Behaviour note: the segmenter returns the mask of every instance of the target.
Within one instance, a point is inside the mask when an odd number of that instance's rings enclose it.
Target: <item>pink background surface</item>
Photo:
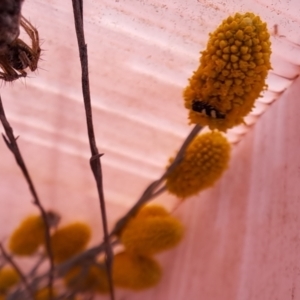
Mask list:
[[[299,95],[300,91],[300,82],[299,77],[290,88],[270,108],[234,149],[230,168],[214,188],[203,193],[199,197],[188,200],[179,207],[176,213],[186,223],[187,231],[185,241],[176,249],[162,256],[166,274],[161,284],[146,295],[132,295],[125,299],[179,299],[240,300],[293,300],[300,299],[300,255],[299,251],[300,241],[299,237],[300,219],[299,215],[300,207],[300,153],[299,149],[300,141],[299,127],[300,109]]]
[[[98,1],[86,0],[85,5],[85,27],[89,53],[91,86],[95,127],[100,152],[104,152],[103,162],[104,184],[109,227],[132,205],[148,183],[160,176],[169,158],[175,152],[191,128],[187,125],[187,113],[182,104],[182,91],[192,73],[198,65],[199,51],[205,48],[209,34],[223,19],[236,12],[252,11],[260,15],[268,24],[272,42],[272,70],[267,78],[268,89],[258,101],[253,113],[246,118],[248,125],[236,127],[227,134],[231,142],[240,142],[234,145],[230,167],[219,182],[214,187],[183,203],[174,212],[186,226],[185,241],[175,249],[158,257],[164,269],[163,281],[155,288],[139,293],[117,290],[117,300],[133,299],[182,300],[300,300],[299,281],[299,217],[300,135],[299,131],[300,107],[299,97],[300,91],[299,1],[265,0],[187,1],[167,0],[155,1],[108,0]],[[25,0],[23,10],[24,14],[39,30],[43,50],[38,72],[29,74],[26,80],[1,85],[1,93],[8,118],[19,137],[19,144],[44,206],[48,209],[54,209],[63,215],[62,225],[75,220],[87,221],[94,230],[91,246],[102,240],[99,206],[95,185],[88,163],[89,155],[84,118],[80,82],[79,60],[74,28],[71,1],[48,0]],[[38,212],[31,202],[31,197],[11,154],[0,141],[0,238],[5,242],[13,229],[25,215]],[[175,197],[165,194],[159,200],[172,210],[177,203]],[[274,34],[274,25],[278,25],[279,35]]]

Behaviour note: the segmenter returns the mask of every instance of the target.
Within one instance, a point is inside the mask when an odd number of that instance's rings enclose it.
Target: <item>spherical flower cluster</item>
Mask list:
[[[151,255],[175,247],[182,239],[184,231],[183,227],[179,220],[176,219],[169,214],[162,208],[158,206],[146,206],[134,217],[130,220],[122,231],[120,237],[120,239],[127,252],[142,255]]]
[[[207,125],[212,129],[217,129],[224,131],[243,122],[243,118],[250,112],[253,107],[255,101],[260,95],[262,91],[266,86],[265,81],[268,71],[271,67],[270,62],[271,48],[270,37],[266,23],[262,22],[260,18],[252,13],[238,14],[228,18],[210,35],[206,50],[202,52],[199,68],[195,71],[193,75],[189,80],[189,84],[184,93],[185,106],[189,111],[190,122],[202,125]],[[201,111],[195,111],[192,104],[196,101],[200,101]],[[216,112],[225,118],[221,118],[216,117]],[[214,115],[208,114],[214,109]],[[207,108],[202,111],[203,105]]]
[[[0,293],[4,294],[5,293],[13,286],[19,282],[19,276],[17,272],[13,269],[9,267],[5,267],[1,269],[0,270]]]
[[[9,248],[12,253],[16,255],[27,256],[31,255],[37,250],[40,245],[44,243],[45,237],[45,227],[43,219],[38,215],[32,215],[23,220],[19,226],[12,234],[9,241]]]
[[[91,229],[87,224],[79,222],[75,222],[59,229],[51,236],[51,246],[53,254],[54,262],[58,263],[62,262],[68,259],[84,250],[88,243],[91,237]]]
[[[80,266],[76,266],[69,270],[69,272],[64,276],[64,281],[67,287],[80,291],[86,291],[99,293],[103,294],[108,292],[109,290],[108,278],[107,277],[106,270],[97,265],[89,265],[85,270],[85,266],[81,267]]]
[[[178,197],[183,199],[196,194],[200,191],[208,187],[212,186],[227,168],[230,157],[230,145],[226,138],[221,133],[216,131],[212,131],[204,134],[202,134],[195,138],[188,147],[184,157],[180,164],[172,171],[167,178],[166,183],[167,190]],[[174,159],[170,159],[171,163]]]
[[[121,252],[123,253],[116,254],[114,258],[113,271],[113,280],[116,287],[125,288],[135,290],[140,290],[152,287],[156,285],[160,281],[162,273],[161,267],[157,261],[152,258],[143,256],[139,256],[131,255],[125,252]]]

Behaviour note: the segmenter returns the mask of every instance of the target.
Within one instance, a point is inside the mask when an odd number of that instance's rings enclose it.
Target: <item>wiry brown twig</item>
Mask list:
[[[30,271],[27,276],[30,278],[30,277],[34,277],[36,275],[37,271],[39,268],[43,263],[46,260],[47,256],[43,254],[41,254],[36,263]]]
[[[175,158],[171,164],[161,177],[150,184],[145,190],[139,199],[133,207],[128,211],[126,215],[117,222],[114,228],[109,235],[110,240],[112,240],[112,237],[118,233],[125,226],[127,221],[135,214],[140,207],[146,203],[166,190],[166,186],[164,184],[161,188],[160,186],[165,179],[180,163],[184,157],[185,152],[187,148],[192,141],[197,135],[201,131],[202,127],[196,124],[184,141],[177,154]],[[63,276],[72,266],[84,263],[86,261],[90,261],[94,260],[96,256],[106,250],[105,242],[104,242],[79,254],[75,256],[63,263],[57,266],[56,272],[58,276]],[[109,242],[112,248],[116,245],[119,244],[119,240],[114,240]],[[48,274],[46,273],[36,278],[37,282],[43,279]]]
[[[128,211],[126,215],[119,220],[116,224],[114,228],[109,235],[110,240],[114,235],[120,232],[122,228],[126,225],[127,221],[137,212],[140,207],[146,203],[166,190],[166,186],[165,185],[161,187],[160,186],[169,174],[178,166],[184,157],[185,152],[188,146],[191,142],[197,135],[201,131],[202,127],[196,124],[184,141],[171,165],[167,169],[159,179],[151,183],[145,190],[134,206]],[[58,266],[57,272],[62,275],[66,272],[74,265],[82,262],[87,259],[92,259],[100,253],[104,251],[105,247],[104,243],[89,249],[82,253],[75,256],[69,260]],[[111,242],[111,246],[118,244],[118,241]]]
[[[59,276],[63,276],[71,267],[76,265],[81,264],[86,261],[90,261],[94,260],[97,255],[105,251],[105,245],[106,244],[102,243],[81,253],[75,256],[63,263],[58,266],[57,267],[57,273]],[[118,240],[110,242],[111,247],[113,247],[119,244]],[[43,275],[42,274],[41,279]]]
[[[34,299],[34,294],[26,278],[26,277],[18,266],[14,261],[6,252],[4,249],[4,248],[0,242],[0,249],[2,254],[5,259],[15,270],[18,274],[20,278],[23,283],[26,290],[31,298],[32,299]]]
[[[153,182],[148,186],[134,206],[129,210],[127,214],[118,221],[110,234],[112,236],[119,233],[126,224],[129,219],[134,215],[135,215],[139,208],[144,204],[165,190],[165,187],[163,187],[159,190],[157,190],[167,177],[176,167],[182,160],[184,157],[185,152],[188,146],[198,133],[201,131],[202,127],[199,125],[195,125],[183,143],[175,158],[171,164],[164,173],[159,179]]]
[[[2,134],[4,140],[6,144],[9,149],[13,154],[17,163],[21,170],[27,182],[30,191],[33,198],[33,204],[37,206],[41,214],[43,221],[45,225],[45,239],[47,252],[49,256],[50,265],[49,280],[48,284],[50,299],[52,298],[53,285],[54,273],[54,267],[53,256],[51,248],[50,237],[50,230],[49,221],[47,217],[47,214],[45,210],[40,201],[32,180],[22,156],[17,143],[17,138],[13,135],[13,130],[6,118],[1,96],[0,97],[0,120],[2,124],[5,131],[6,135]]]
[[[87,128],[91,154],[90,165],[96,182],[100,204],[104,237],[104,241],[106,257],[106,264],[107,268],[111,299],[114,300],[114,290],[112,278],[112,272],[113,254],[109,239],[105,203],[103,190],[101,162],[100,160],[101,154],[99,154],[96,144],[92,116],[91,100],[89,84],[88,63],[87,47],[85,40],[83,26],[83,2],[80,0],[72,0],[76,32],[78,44],[81,65],[82,77],[82,90],[83,94],[86,117]]]

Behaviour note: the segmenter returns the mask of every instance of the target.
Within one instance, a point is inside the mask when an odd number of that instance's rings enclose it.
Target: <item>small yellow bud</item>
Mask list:
[[[204,134],[201,134],[193,140],[187,149],[184,157],[182,161],[172,172],[167,178],[166,185],[168,191],[178,197],[183,199],[196,194],[200,191],[213,185],[220,177],[227,168],[230,156],[230,145],[226,138],[221,133],[216,131],[212,131]],[[173,159],[170,160],[172,163]]]
[[[137,254],[146,255],[154,254],[174,247],[181,241],[184,232],[183,227],[179,220],[175,219],[170,215],[147,215],[143,213],[130,220],[121,232],[120,239],[128,252]]]
[[[13,286],[19,282],[19,276],[17,272],[13,269],[9,267],[5,267],[1,269],[0,270],[0,293],[5,293]]]
[[[51,244],[54,261],[57,263],[60,263],[68,259],[84,250],[88,243],[91,237],[91,229],[87,224],[79,222],[75,222],[64,227],[58,229],[51,237]]]
[[[37,250],[40,245],[44,243],[45,237],[45,228],[43,219],[38,215],[34,215],[28,217],[22,221],[18,228],[13,232],[9,240],[9,248],[12,253],[16,255],[27,256],[31,255]]]
[[[113,266],[113,278],[115,286],[118,287],[134,290],[141,290],[149,288],[157,285],[161,278],[162,272],[161,268],[158,262],[153,259],[149,257],[137,256],[131,255],[125,252],[123,252],[115,255]]]

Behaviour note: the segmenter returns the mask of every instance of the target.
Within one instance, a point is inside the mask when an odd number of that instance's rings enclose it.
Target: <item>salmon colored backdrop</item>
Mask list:
[[[300,226],[299,212],[300,208],[300,154],[299,150],[300,140],[299,130],[300,106],[298,99],[300,91],[300,80],[298,79],[259,120],[238,145],[234,147],[232,160],[229,169],[220,181],[211,189],[192,199],[185,201],[176,211],[175,215],[179,216],[186,224],[187,232],[184,242],[176,249],[160,256],[166,273],[158,287],[142,294],[131,295],[121,299],[179,299],[240,300],[264,300],[268,299],[289,300],[300,299],[300,256],[299,252],[300,240],[299,230]]]
[[[299,281],[299,196],[300,156],[299,152],[300,84],[299,78],[300,50],[299,26],[300,2],[272,0],[184,1],[167,0],[163,1],[84,1],[85,27],[89,53],[91,86],[95,127],[100,152],[104,152],[103,163],[105,194],[110,229],[114,223],[135,201],[147,184],[161,174],[169,157],[173,155],[190,129],[187,123],[187,113],[183,107],[182,90],[187,85],[187,79],[197,67],[200,50],[204,49],[210,32],[225,18],[236,12],[254,11],[267,21],[272,38],[272,60],[273,68],[268,77],[268,90],[244,125],[229,131],[228,136],[234,144],[230,168],[214,187],[183,203],[173,213],[184,221],[187,230],[184,242],[178,248],[158,256],[164,268],[164,278],[156,288],[140,293],[117,291],[118,300],[133,299],[180,300],[184,299],[227,300],[300,300]],[[89,155],[81,94],[79,60],[74,28],[71,1],[24,0],[23,14],[38,28],[44,52],[38,71],[24,80],[11,84],[2,84],[1,93],[8,118],[19,137],[19,143],[41,199],[46,208],[57,210],[63,217],[62,223],[80,219],[88,222],[93,228],[94,234],[91,246],[102,239],[99,205],[94,181],[88,165]],[[0,238],[5,241],[14,227],[29,213],[38,212],[31,204],[31,196],[18,168],[4,143],[0,143]],[[171,195],[163,195],[158,200],[172,210],[179,202]]]

